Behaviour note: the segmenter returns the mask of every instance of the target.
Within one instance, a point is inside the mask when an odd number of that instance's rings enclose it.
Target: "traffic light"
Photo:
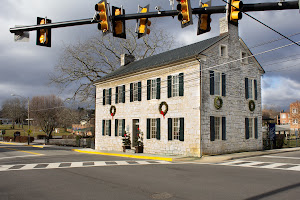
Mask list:
[[[199,14],[198,23],[197,35],[199,35],[210,31],[211,29],[210,25],[211,21],[211,14]],[[211,1],[210,1],[206,3],[204,3],[202,4],[202,8],[206,7],[210,7],[211,5]]]
[[[109,14],[107,5],[107,1],[106,0],[102,0],[97,4],[95,6],[95,10],[99,12],[96,16],[96,18],[98,21],[98,29],[101,30],[105,34],[109,32],[110,30],[109,25],[110,27],[109,18]]]
[[[114,16],[123,15],[125,14],[125,10],[117,7],[112,6],[112,14],[113,18],[112,19],[113,35],[114,37],[118,37],[126,39],[126,33],[125,20],[121,20],[117,21],[114,20]]]
[[[37,34],[36,45],[48,47],[51,47],[51,30],[50,28],[48,29],[41,29],[37,30]],[[37,17],[37,25],[39,25],[51,23],[51,20],[49,19]]]
[[[242,18],[242,12],[239,11],[243,8],[243,3],[242,1],[232,0],[230,2],[230,3],[228,15],[229,15],[229,19],[228,21],[233,24],[236,25],[238,24],[238,20]]]
[[[141,18],[139,21],[138,36],[138,38],[140,38],[146,35],[146,34],[150,34],[150,29],[147,27],[151,26],[151,21],[146,18]],[[147,13],[149,10],[149,3],[148,5],[142,8],[140,13]]]
[[[193,24],[192,15],[192,10],[190,0],[176,0],[178,1],[177,10],[180,12],[178,16],[178,20],[181,21],[181,27],[183,28],[189,25]]]

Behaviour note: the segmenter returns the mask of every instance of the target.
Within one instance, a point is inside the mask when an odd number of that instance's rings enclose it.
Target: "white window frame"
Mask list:
[[[255,123],[254,125],[255,121],[254,118],[248,118],[249,122],[248,120],[249,124],[248,128],[249,132],[249,139],[254,138],[255,138]]]
[[[228,57],[228,50],[227,45],[221,44],[219,49],[219,53],[220,57]]]
[[[105,105],[108,105],[109,103],[109,89],[106,89],[105,92]]]
[[[150,82],[151,80],[150,91],[150,99],[157,99],[157,79],[151,79]]]
[[[249,93],[248,99],[253,100],[254,100],[255,96],[254,79],[252,78],[248,78],[248,95]]]
[[[118,98],[117,102],[119,103],[123,103],[123,94],[124,90],[123,92],[123,86],[118,86]]]
[[[118,125],[117,129],[118,127],[117,131],[118,129],[117,134],[118,136],[122,136],[122,129],[123,131],[122,122],[123,120],[122,119],[118,119],[118,123],[117,127]]]
[[[133,94],[133,101],[138,101],[138,82],[134,82],[136,83],[133,83],[133,92],[132,90]]]
[[[109,120],[104,120],[104,136],[109,136]]]
[[[153,119],[150,119],[150,140],[152,138],[156,138],[157,134],[157,121],[154,117]]]
[[[222,72],[214,71],[214,94],[217,95],[221,96],[222,94]]]
[[[173,118],[172,123],[173,123],[172,126],[172,136],[173,140],[179,140],[180,138],[180,118]]]
[[[248,54],[245,52],[241,51],[241,63],[246,64],[248,64],[249,63],[248,58]]]
[[[298,119],[293,119],[293,124],[298,124]]]
[[[282,117],[282,119],[286,119],[286,114],[283,114]]]
[[[214,117],[214,121],[215,135],[215,140],[221,140],[222,132],[222,117]]]
[[[293,108],[292,111],[293,114],[297,114],[298,113],[298,109],[297,108]]]
[[[175,75],[172,75],[172,80],[171,78],[172,83],[170,84],[172,84],[171,89],[172,87],[171,96],[172,97],[180,96],[179,95],[179,74]]]

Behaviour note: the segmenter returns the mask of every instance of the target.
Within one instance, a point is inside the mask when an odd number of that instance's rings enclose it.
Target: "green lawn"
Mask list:
[[[26,125],[23,126],[23,129],[21,125],[15,125],[15,127],[16,128],[12,129],[12,125],[0,125],[0,130],[5,130],[6,132],[5,136],[14,136],[14,132],[19,131],[21,134],[21,136],[27,136],[27,134],[28,126]],[[35,136],[39,135],[45,135],[45,134],[41,129],[40,127],[36,126],[30,126],[30,128],[32,131],[31,136],[37,137]],[[56,133],[54,132],[53,131],[52,136],[56,136],[69,135],[73,133],[65,132],[63,128],[60,128],[60,133]]]

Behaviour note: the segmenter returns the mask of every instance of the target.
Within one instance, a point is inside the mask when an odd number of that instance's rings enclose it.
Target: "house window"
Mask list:
[[[223,57],[227,57],[228,53],[227,46],[225,45],[220,45],[220,56]]]
[[[137,83],[133,83],[133,101],[138,101],[138,83],[136,82]]]
[[[151,87],[150,91],[151,89],[150,94],[150,99],[156,99],[157,97],[157,79],[152,79],[151,82]]]
[[[245,79],[245,93],[246,99],[257,100],[257,83],[256,79],[246,78]]]
[[[168,118],[168,140],[175,140],[184,141],[184,118]]]
[[[173,139],[175,140],[179,140],[179,128],[180,130],[179,118],[174,118],[173,121]]]
[[[155,119],[150,119],[150,138],[156,138],[157,132],[157,120]]]
[[[111,98],[111,94],[109,94],[109,90],[105,90],[105,100],[106,104],[109,104]]]
[[[117,136],[122,136],[123,128],[122,124],[122,120],[118,120],[118,126],[117,130],[118,130]]]
[[[246,64],[248,64],[248,57],[247,53],[243,52],[241,52],[241,56],[242,60],[241,58],[241,63]]]
[[[285,113],[284,115],[283,113],[282,118],[285,119],[286,117]]]
[[[214,80],[214,87],[215,95],[221,95],[221,79],[222,77],[220,72],[214,72],[214,77],[215,75]]]
[[[221,119],[221,117],[215,117],[215,140],[220,140],[220,135],[222,131],[221,128],[222,130],[221,122],[222,124]]]
[[[111,136],[111,120],[102,120],[102,135],[105,136]]]
[[[245,133],[246,139],[255,138],[257,139],[258,137],[258,118],[245,118]]]
[[[293,114],[297,114],[297,112],[298,112],[296,108],[293,108],[292,111]]]
[[[125,119],[115,119],[115,135],[116,137],[121,136],[123,136],[125,132]]]
[[[254,138],[254,119],[253,118],[249,118],[249,138]]]
[[[225,73],[223,73],[215,71],[210,71],[210,94],[213,95],[226,96],[226,77]]]
[[[298,124],[298,119],[293,119],[293,124]]]
[[[220,117],[210,116],[210,139],[211,141],[220,140],[226,140],[226,117]]]
[[[118,103],[125,103],[125,85],[121,85],[123,86],[117,86],[116,88],[115,101],[116,105]]]
[[[180,96],[184,96],[184,75],[185,74],[181,73],[178,75],[168,76],[168,98],[173,97]]]

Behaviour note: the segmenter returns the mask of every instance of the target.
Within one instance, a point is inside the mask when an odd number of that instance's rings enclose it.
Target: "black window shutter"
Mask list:
[[[226,96],[226,77],[225,73],[222,73],[222,96]]]
[[[157,118],[156,120],[157,124],[156,122],[157,128],[157,133],[156,137],[159,141],[160,139],[160,118]]]
[[[215,139],[215,131],[214,120],[214,116],[210,116],[210,141],[214,141]]]
[[[107,132],[109,132],[109,136],[111,136],[111,120],[108,120],[109,125],[108,129],[109,127],[109,131]]]
[[[168,140],[172,140],[172,118],[168,118]]]
[[[179,139],[180,141],[184,141],[184,118],[180,118],[180,132]]]
[[[123,85],[123,89],[122,93],[123,91],[123,97],[122,95],[123,101],[121,102],[125,103],[125,85]]]
[[[255,122],[254,120],[255,126],[255,138],[258,139],[258,118],[255,118]]]
[[[180,73],[179,76],[179,96],[184,96],[184,73]]]
[[[157,90],[156,99],[160,99],[161,87],[161,78],[157,78]]]
[[[151,86],[151,80],[147,80],[147,100],[150,100]]]
[[[151,124],[150,119],[147,119],[147,128],[146,126],[147,130],[147,139],[150,139],[150,122]]]
[[[142,99],[142,86],[141,82],[138,82],[138,101],[141,101]]]
[[[214,95],[214,71],[210,71],[210,95]]]
[[[168,97],[169,99],[172,95],[172,76],[168,76],[167,80],[168,78],[168,84],[167,82],[168,86]]]
[[[254,80],[254,84],[255,96],[255,100],[257,100],[257,80]]]
[[[247,100],[249,98],[249,94],[248,83],[248,78],[245,78],[245,96]]]
[[[122,119],[122,137],[124,137],[125,133],[125,119]]]
[[[107,90],[103,89],[103,105],[105,105],[105,97],[106,91]]]
[[[130,83],[130,102],[133,102],[133,83]]]
[[[222,140],[226,140],[226,117],[222,117]]]
[[[116,105],[118,102],[118,87],[116,87],[115,100]]]
[[[118,134],[118,119],[115,119],[115,135],[117,138]]]
[[[108,104],[111,105],[111,101],[112,97],[111,99],[112,95],[112,89],[110,87],[109,92],[109,100]]]
[[[102,134],[104,137],[105,133],[105,120],[102,120]]]
[[[249,139],[249,119],[247,118],[245,118],[245,138],[248,139]]]

